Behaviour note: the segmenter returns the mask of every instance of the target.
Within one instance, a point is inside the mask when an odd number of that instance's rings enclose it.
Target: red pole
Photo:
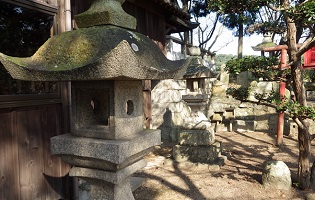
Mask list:
[[[279,112],[278,117],[278,121],[277,138],[276,145],[282,145],[283,141],[283,137],[284,121],[284,112]],[[282,48],[281,51],[281,61],[280,68],[284,68],[286,66],[287,56],[287,52],[286,48]],[[286,84],[283,80],[280,80],[279,87],[279,94],[281,99],[284,100]]]

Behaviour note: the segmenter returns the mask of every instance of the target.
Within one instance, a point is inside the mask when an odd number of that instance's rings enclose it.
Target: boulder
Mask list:
[[[263,166],[262,179],[262,183],[265,188],[281,189],[288,190],[290,189],[292,184],[290,171],[286,164],[282,161],[278,161],[273,160],[264,162]]]

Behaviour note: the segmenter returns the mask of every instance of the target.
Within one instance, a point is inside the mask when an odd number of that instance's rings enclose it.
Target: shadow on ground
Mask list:
[[[166,144],[156,147],[155,151],[145,158],[148,162],[148,166],[135,175],[148,179],[143,186],[134,191],[135,198],[138,200],[146,200],[191,199],[197,200],[210,199],[304,199],[304,193],[314,191],[301,191],[294,187],[289,191],[264,189],[261,184],[261,175],[263,162],[270,160],[282,160],[287,164],[291,171],[293,182],[296,182],[297,170],[297,161],[298,155],[297,140],[285,136],[284,141],[284,145],[280,148],[275,145],[275,137],[261,132],[224,132],[216,134],[216,139],[222,141],[223,153],[227,158],[226,163],[222,166],[209,165],[200,163],[195,164],[189,163],[176,163],[171,158],[172,145]]]

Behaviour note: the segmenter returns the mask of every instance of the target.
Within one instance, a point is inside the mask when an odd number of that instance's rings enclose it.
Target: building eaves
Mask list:
[[[190,17],[189,13],[188,13],[184,11],[179,7],[177,3],[175,3],[170,0],[150,0],[156,3],[167,10],[172,13],[176,16],[186,20],[190,20],[191,17]],[[177,2],[176,0],[175,2]]]

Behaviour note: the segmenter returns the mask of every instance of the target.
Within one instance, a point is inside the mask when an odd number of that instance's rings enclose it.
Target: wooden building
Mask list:
[[[72,83],[42,82],[30,82],[13,80],[0,63],[0,158],[0,200],[23,199],[29,200],[40,199],[72,199],[76,196],[75,181],[67,175],[71,166],[65,163],[57,157],[50,155],[50,138],[56,135],[63,134],[70,131],[69,120],[69,115],[71,104],[68,97],[71,95],[68,90]],[[91,0],[0,0],[0,52],[9,55],[20,57],[30,56],[50,37],[56,34],[76,28],[73,16],[86,10],[92,2]],[[123,5],[124,10],[137,18],[137,31],[148,36],[165,52],[166,36],[171,33],[191,30],[195,25],[189,22],[189,15],[181,10],[173,0],[171,4],[165,0],[127,0]],[[144,94],[150,103],[150,84],[146,83],[144,87]],[[148,123],[150,119],[150,105],[148,103],[146,112]]]

